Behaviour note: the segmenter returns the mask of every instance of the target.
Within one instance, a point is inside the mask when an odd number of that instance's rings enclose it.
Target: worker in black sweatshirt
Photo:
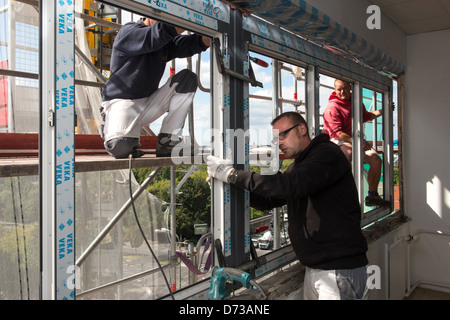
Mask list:
[[[206,50],[209,46],[209,38],[198,34],[181,35],[185,30],[148,18],[143,18],[138,21],[125,24],[118,33],[114,41],[112,52],[110,69],[111,74],[102,91],[103,101],[100,109],[103,120],[100,130],[107,151],[116,158],[125,158],[129,156],[138,157],[144,153],[137,149],[140,145],[140,132],[142,127],[151,123],[166,113],[158,137],[156,156],[170,156],[173,149],[181,140],[182,129],[197,88],[197,76],[189,70],[185,69],[170,77],[166,83],[159,89],[159,85],[165,70],[166,63],[175,58],[182,58],[189,57]]]
[[[360,226],[361,211],[357,190],[351,168],[344,154],[337,145],[331,142],[328,134],[321,134],[311,140],[308,133],[308,127],[303,117],[298,112],[288,112],[280,115],[272,121],[275,139],[278,139],[279,147],[285,157],[295,159],[285,172],[272,175],[266,175],[234,169],[229,162],[210,155],[207,160],[209,175],[214,178],[250,190],[250,205],[256,209],[265,210],[287,205],[288,215],[288,230],[292,246],[299,260],[306,268],[304,284],[304,299],[367,299],[368,295],[366,266],[368,262],[366,255],[367,245]]]

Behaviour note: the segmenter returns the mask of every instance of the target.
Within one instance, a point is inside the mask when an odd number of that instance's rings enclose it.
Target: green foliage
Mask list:
[[[211,206],[210,187],[206,180],[208,176],[206,166],[200,165],[197,169],[184,183],[176,197],[176,227],[177,233],[180,238],[196,242],[199,237],[194,234],[194,225],[205,223],[210,225],[211,221]],[[161,200],[170,203],[170,167],[164,167],[158,174],[152,183],[147,189],[152,194]],[[150,168],[148,169],[139,169],[133,170],[138,183],[142,183],[145,179],[154,169]],[[176,186],[186,173],[190,166],[178,166],[176,169]]]
[[[156,196],[157,198],[166,202],[170,202],[170,180],[165,179],[163,180],[158,180],[152,183],[147,189],[150,193]]]
[[[399,170],[398,168],[394,168],[393,173],[393,184],[397,186],[398,184],[399,186]]]
[[[205,167],[202,170],[194,172],[190,178],[186,181],[180,190],[181,193],[177,195],[177,201],[180,205],[177,208],[177,232],[183,235],[184,238],[191,240],[197,239],[199,237],[194,235],[194,225],[204,223],[210,226],[211,222],[211,196],[210,187],[206,180],[208,176]]]

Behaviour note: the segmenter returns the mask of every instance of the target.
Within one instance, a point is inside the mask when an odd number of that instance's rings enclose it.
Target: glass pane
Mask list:
[[[10,141],[11,137],[5,138],[6,133],[37,133],[39,129],[39,89],[38,85],[39,55],[39,14],[37,8],[23,2],[1,0],[0,5],[0,68],[5,73],[0,75],[0,138],[11,145],[16,142],[19,146],[23,140]],[[0,178],[0,245],[0,300],[20,299],[24,300],[40,298],[40,268],[40,204],[39,176],[29,175],[16,176],[13,172],[10,177],[7,173]],[[0,158],[12,157],[12,150],[0,150]],[[30,74],[25,76],[4,75],[7,71],[10,75],[16,71]],[[37,150],[37,134],[36,137],[36,147],[32,151],[36,156]]]
[[[132,206],[127,207],[108,234],[95,247],[82,264],[80,271],[81,284],[77,291],[77,299],[155,299],[170,293],[157,262],[162,265],[171,290],[178,290],[208,277],[210,269],[208,258],[212,254],[208,236],[201,241],[203,232],[196,233],[195,225],[205,225],[208,232],[210,224],[210,188],[206,181],[206,167],[198,166],[190,175],[177,195],[176,206],[177,225],[176,230],[176,244],[172,243],[170,232],[170,180],[169,167],[163,169],[135,202],[136,213],[142,226],[145,236],[156,256],[157,261],[153,256],[137,225]],[[130,198],[128,179],[128,170],[120,171],[77,173],[76,196],[76,230],[77,259],[85,252],[111,220],[120,212]],[[198,76],[200,83],[193,102],[194,132],[196,143],[205,148],[209,148],[211,136],[210,127],[211,93],[210,50],[189,59],[176,59],[174,65],[168,63],[160,83],[164,84],[172,74],[188,68],[197,73],[196,66],[200,63]],[[111,48],[118,30],[96,27],[85,28],[89,21],[76,18],[76,45],[108,79]],[[76,102],[78,122],[77,134],[97,133],[101,95],[100,88],[76,85]],[[107,5],[98,4],[98,10],[93,10],[94,3],[84,11],[99,18],[104,13],[104,18],[122,24],[140,19],[140,15]],[[76,56],[76,71],[77,79],[95,82],[97,77],[91,71],[92,66]],[[152,172],[151,168],[133,170],[132,187],[134,191]],[[178,166],[176,172],[177,184],[188,172],[190,166]],[[149,125],[150,130],[158,135],[164,116]],[[190,125],[188,116],[182,133],[187,139],[190,135]],[[172,246],[176,246],[176,255],[171,262]],[[199,248],[198,252],[190,251],[192,243]],[[202,206],[200,213],[195,205]],[[100,290],[97,286],[107,286]]]
[[[272,127],[270,123],[273,119],[273,92],[275,84],[279,86],[280,113],[295,111],[301,113],[305,118],[305,69],[284,62],[278,61],[266,56],[251,52],[251,57],[267,62],[267,68],[255,63],[251,63],[257,80],[263,83],[263,88],[250,86],[250,149],[253,154],[257,153],[264,156],[271,152],[279,152],[277,145],[272,144]],[[284,207],[262,212],[250,207],[251,231],[252,241],[258,255],[264,255],[274,250],[275,236],[279,237],[279,243],[281,247],[290,244],[287,229],[287,213]],[[270,161],[271,156],[267,156],[268,161],[251,161],[250,170],[264,174],[272,174],[277,171],[284,171],[293,160]],[[273,79],[273,63],[279,63],[279,79]],[[276,214],[279,218],[279,223],[277,231],[273,221]]]
[[[371,152],[375,152],[381,160],[381,166],[379,170],[376,165],[373,169],[366,161],[363,165],[363,178],[364,180],[363,199],[367,196],[369,192],[377,192],[382,199],[384,194],[383,163],[385,148],[383,126],[384,118],[381,116],[374,120],[365,122],[364,125],[364,140],[368,142],[372,147]],[[362,89],[362,102],[366,110],[370,112],[382,109],[382,94],[365,88]],[[363,207],[364,212],[368,212],[378,207],[376,206],[367,206],[364,202]]]
[[[18,300],[39,299],[40,295],[40,237],[39,190],[39,182],[37,176],[23,176],[21,177],[4,177],[0,178],[0,204],[2,209],[0,211],[0,300]]]

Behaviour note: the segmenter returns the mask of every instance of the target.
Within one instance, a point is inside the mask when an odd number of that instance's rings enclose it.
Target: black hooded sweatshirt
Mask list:
[[[368,261],[366,256],[367,244],[360,225],[361,213],[357,190],[351,168],[345,156],[338,146],[331,142],[327,134],[321,134],[312,140],[310,144],[283,173],[279,173],[272,175],[262,175],[252,172],[239,171],[236,182],[236,186],[248,189],[251,193],[250,198],[250,206],[260,210],[266,210],[287,204],[289,227],[289,236],[294,250],[300,262],[308,267],[326,270],[337,269],[350,269],[367,265]]]

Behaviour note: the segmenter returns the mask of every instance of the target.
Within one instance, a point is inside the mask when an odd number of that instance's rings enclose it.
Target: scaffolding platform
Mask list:
[[[75,172],[105,171],[112,170],[129,169],[129,159],[116,159],[108,155],[79,155],[75,157]],[[39,158],[35,157],[28,157],[26,158],[0,158],[0,177],[30,176],[39,174]],[[133,168],[143,168],[156,167],[173,166],[185,164],[199,164],[197,159],[204,159],[204,156],[190,157],[178,157],[174,158],[168,157],[158,157],[154,154],[148,154],[138,158],[134,158],[132,161]]]
[[[0,177],[28,176],[39,174],[39,139],[38,134],[30,133],[3,133],[1,136],[5,138],[0,141]],[[102,138],[98,135],[90,134],[77,134],[75,137],[75,172],[103,171],[112,170],[129,169],[129,159],[116,159],[111,156],[105,151]],[[182,164],[202,164],[207,154],[199,154],[193,157],[156,157],[155,151],[157,138],[156,136],[140,136],[141,147],[140,149],[148,153],[139,158],[134,158],[132,162],[133,168],[141,168],[171,166]]]
[[[5,138],[0,141],[0,177],[30,176],[39,174],[39,138],[37,134],[31,133],[2,133]],[[109,155],[104,148],[102,139],[99,135],[91,134],[75,134],[75,172],[105,171],[112,170],[129,169],[129,158],[121,159],[116,159]],[[155,153],[157,138],[156,136],[141,136],[140,141],[141,145],[140,149],[148,153],[141,157],[133,159],[132,164],[133,168],[145,168],[184,165],[197,165],[206,163],[207,152],[199,153],[194,156],[178,157],[156,157]],[[250,151],[250,161],[266,161],[272,156],[266,152],[254,152]],[[280,152],[279,159],[284,159],[284,155]]]

